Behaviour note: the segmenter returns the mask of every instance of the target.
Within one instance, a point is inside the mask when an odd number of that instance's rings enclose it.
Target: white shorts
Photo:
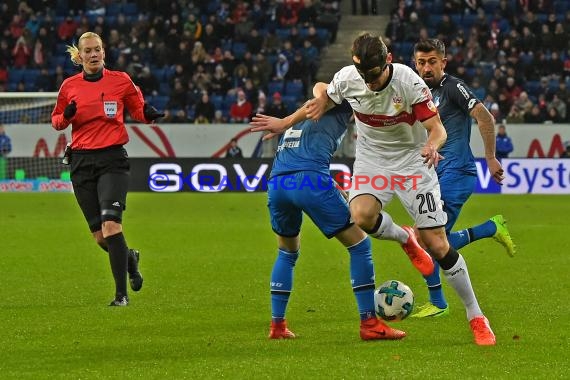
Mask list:
[[[351,186],[349,190],[349,202],[359,195],[368,194],[372,195],[378,199],[384,208],[388,205],[395,193],[418,228],[432,228],[444,226],[447,222],[447,215],[444,211],[437,174],[432,166],[429,170],[420,155],[411,162],[402,165],[401,170],[383,169],[386,165],[381,165],[373,159],[363,159],[355,161]]]

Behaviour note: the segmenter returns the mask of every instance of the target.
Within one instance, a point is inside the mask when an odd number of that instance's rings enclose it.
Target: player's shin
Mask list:
[[[387,240],[393,240],[398,242],[402,244],[406,243],[408,237],[408,233],[401,227],[393,222],[393,220],[389,214],[382,210],[379,215],[376,224],[372,230],[367,232],[373,237],[378,239]]]
[[[288,301],[292,290],[293,282],[293,273],[295,264],[299,256],[299,252],[290,252],[280,249],[272,270],[270,286],[271,298],[272,318],[273,322],[280,322],[284,320]]]
[[[438,261],[450,286],[454,289],[462,301],[466,309],[467,319],[471,320],[475,317],[483,314],[480,308],[471,284],[466,262],[463,258],[451,245],[448,254]]]
[[[440,267],[438,263],[434,259],[434,270],[432,274],[424,277],[427,287],[428,287],[430,303],[437,307],[444,310],[447,306],[447,302],[443,293],[442,289],[440,273]]]
[[[111,268],[115,282],[116,288],[116,296],[127,296],[127,277],[128,255],[128,248],[123,234],[121,231],[120,233],[106,237],[106,240],[108,249]]]
[[[363,240],[352,246],[347,248],[350,255],[350,271],[352,288],[356,299],[361,320],[366,320],[375,316],[374,296],[375,284],[374,267],[371,250],[371,240],[367,235]]]

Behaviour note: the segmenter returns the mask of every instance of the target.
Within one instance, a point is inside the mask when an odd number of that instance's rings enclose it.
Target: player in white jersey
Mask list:
[[[442,206],[438,180],[434,168],[442,157],[437,153],[447,136],[436,107],[431,100],[431,94],[424,81],[408,67],[400,64],[392,64],[386,46],[380,37],[365,33],[355,40],[352,47],[352,58],[354,65],[345,67],[335,74],[325,93],[316,93],[315,98],[305,104],[305,112],[296,112],[279,123],[274,120],[259,120],[256,130],[267,130],[275,134],[288,128],[302,115],[317,120],[329,109],[341,103],[343,99],[348,100],[354,110],[358,134],[356,157],[350,192],[350,210],[354,221],[371,236],[382,239],[401,240],[406,232],[394,223],[389,214],[382,210],[395,194],[415,221],[421,237],[429,252],[439,263],[449,284],[453,287],[463,302],[476,344],[481,345],[494,345],[496,341],[487,319],[482,313],[471,285],[466,263],[461,255],[449,245],[444,228],[447,218]]]

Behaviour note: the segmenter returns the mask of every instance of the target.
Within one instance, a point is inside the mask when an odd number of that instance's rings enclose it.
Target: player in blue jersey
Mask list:
[[[331,177],[329,169],[331,159],[339,144],[353,111],[347,102],[331,111],[316,123],[310,120],[295,124],[281,136],[268,183],[268,206],[272,228],[277,235],[278,245],[278,254],[272,270],[270,283],[272,318],[269,339],[282,339],[295,338],[295,334],[288,329],[285,317],[286,309],[293,286],[293,271],[300,252],[300,234],[303,212],[308,215],[327,238],[336,237],[348,250],[350,257],[350,269],[351,281],[360,316],[360,337],[364,340],[389,339],[400,339],[405,336],[405,332],[391,328],[376,317],[374,301],[375,278],[370,239],[367,234],[352,222],[347,202]],[[252,122],[253,126],[261,116],[255,116]]]
[[[470,141],[472,118],[476,120],[482,137],[488,169],[495,181],[501,185],[504,178],[503,168],[495,156],[495,125],[494,118],[463,81],[444,72],[446,62],[445,45],[439,39],[430,39],[417,43],[414,48],[414,54],[416,70],[429,87],[447,133],[447,140],[439,152],[445,159],[441,160],[436,169],[439,181],[444,208],[448,218],[445,227],[449,242],[456,250],[476,240],[492,237],[504,246],[510,256],[514,256],[515,248],[502,215],[497,215],[482,224],[456,232],[451,231],[458,217],[462,207],[471,195],[477,182],[477,173],[474,159],[470,146]],[[448,306],[441,288],[439,265],[434,259],[435,271],[430,275],[425,277],[431,301],[420,307],[414,317],[440,316],[448,313]]]

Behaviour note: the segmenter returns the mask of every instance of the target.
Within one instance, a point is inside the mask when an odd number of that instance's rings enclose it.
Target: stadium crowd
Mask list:
[[[133,2],[104,0],[29,0],[25,1],[4,1],[0,6],[0,91],[57,91],[63,80],[80,69],[71,65],[65,51],[67,45],[76,43],[83,32],[92,31],[100,35],[106,43],[106,67],[127,72],[141,89],[147,100],[157,108],[166,110],[165,122],[248,122],[252,112],[280,111],[274,116],[282,116],[302,101],[319,67],[321,49],[335,39],[339,20],[338,1],[324,0],[314,4],[311,0],[196,1],[186,0],[146,0]]]
[[[9,1],[0,4],[0,91],[57,91],[62,81],[77,71],[65,55],[65,46],[74,43],[84,31],[95,31],[106,41],[106,64],[108,68],[126,71],[155,107],[166,111],[165,122],[227,122],[238,123],[247,122],[252,113],[261,112],[282,116],[293,110],[305,96],[319,68],[322,48],[335,40],[340,16],[338,0],[212,0],[144,0],[135,2],[103,0],[39,0]],[[436,36],[446,42],[448,63],[445,71],[464,79],[497,119],[509,123],[570,122],[570,2],[565,0],[395,0],[385,35],[396,62],[404,62],[413,67],[411,60],[414,42]]]
[[[410,64],[414,43],[433,36],[444,41],[447,47],[447,73],[460,77],[466,82],[494,115],[496,120],[511,123],[566,123],[570,121],[570,44],[570,1],[564,0],[396,0],[385,33],[397,61]]]

